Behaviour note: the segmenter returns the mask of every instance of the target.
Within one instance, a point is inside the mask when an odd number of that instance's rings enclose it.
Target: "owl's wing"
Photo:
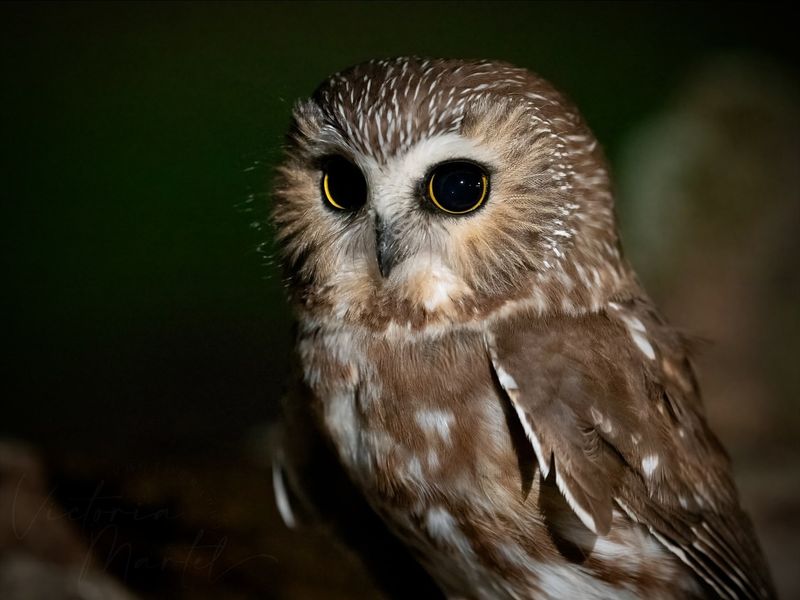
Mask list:
[[[727,455],[705,422],[693,372],[687,358],[684,340],[666,325],[644,301],[612,305],[608,313],[543,320],[532,314],[518,315],[494,325],[486,339],[498,384],[504,389],[535,452],[544,478],[553,470],[558,488],[581,521],[598,536],[608,534],[615,508],[647,527],[654,537],[692,569],[721,598],[770,598],[774,593],[750,522],[739,506],[736,490],[730,476]]]

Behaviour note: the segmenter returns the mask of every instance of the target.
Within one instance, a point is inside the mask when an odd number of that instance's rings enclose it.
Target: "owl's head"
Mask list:
[[[305,314],[383,328],[391,324],[415,329],[433,324],[477,322],[509,306],[527,303],[541,313],[578,313],[598,308],[631,279],[619,252],[607,169],[595,139],[573,107],[548,83],[528,71],[499,62],[402,58],[364,63],[332,76],[307,100],[296,105],[284,164],[279,168],[273,215],[288,283],[297,308]]]

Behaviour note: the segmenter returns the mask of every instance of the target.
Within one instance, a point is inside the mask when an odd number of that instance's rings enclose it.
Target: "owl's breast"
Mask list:
[[[515,569],[528,569],[521,558],[539,554],[535,531],[543,528],[538,517],[538,484],[534,482],[535,460],[531,451],[521,466],[516,442],[524,449],[523,434],[495,383],[481,333],[467,332],[423,340],[388,341],[349,331],[338,330],[301,339],[300,348],[306,380],[314,393],[318,422],[331,440],[342,463],[374,509],[419,557],[447,590],[472,598],[465,590],[485,590],[479,597],[504,598],[505,577]],[[501,563],[501,569],[488,568]]]
[[[494,381],[482,335],[477,332],[464,332],[427,339],[390,340],[339,328],[301,339],[300,348],[306,379],[316,398],[318,415],[346,467],[367,493],[382,501],[414,504],[441,494],[453,495],[455,488],[492,494],[490,489],[507,483],[520,487],[506,479],[519,479],[518,469],[507,468],[515,465],[515,451],[509,433],[505,403]]]
[[[389,340],[338,327],[325,331],[316,329],[301,337],[299,347],[307,386],[312,390],[319,425],[332,442],[343,465],[372,507],[416,554],[448,594],[468,598],[512,598],[535,594],[542,597],[636,597],[612,583],[597,583],[598,578],[611,580],[615,575],[608,562],[621,554],[634,557],[624,569],[638,571],[646,567],[666,582],[676,571],[671,561],[664,559],[664,551],[644,531],[617,513],[611,535],[601,543],[579,521],[554,484],[541,479],[530,443],[493,375],[481,332],[460,332],[429,339]],[[583,556],[592,555],[587,564],[564,562],[564,543]]]

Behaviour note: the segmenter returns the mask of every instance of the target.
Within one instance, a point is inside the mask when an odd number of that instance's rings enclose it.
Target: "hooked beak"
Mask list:
[[[375,221],[376,249],[378,267],[383,278],[387,278],[396,263],[396,245],[393,233],[391,229],[380,217],[376,216]]]

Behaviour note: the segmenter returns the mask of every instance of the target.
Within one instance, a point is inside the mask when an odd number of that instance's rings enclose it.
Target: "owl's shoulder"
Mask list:
[[[488,336],[493,367],[533,446],[544,477],[552,474],[566,499],[586,527],[603,536],[611,529],[614,511],[619,509],[635,522],[645,525],[654,537],[685,563],[718,595],[724,597],[769,597],[771,585],[749,520],[740,507],[727,455],[706,422],[685,336],[668,325],[645,298],[608,303],[606,309],[596,313],[545,319],[526,313],[496,324]]]

